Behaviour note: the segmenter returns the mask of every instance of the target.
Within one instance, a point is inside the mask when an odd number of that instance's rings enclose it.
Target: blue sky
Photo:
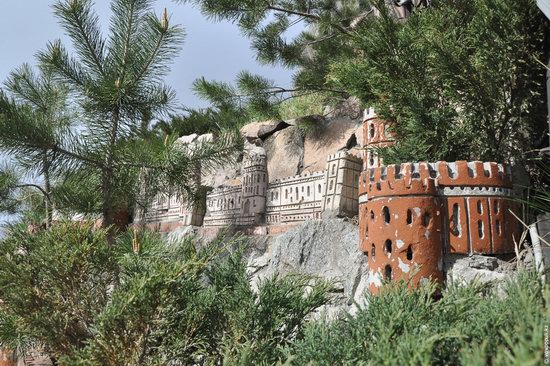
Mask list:
[[[159,15],[165,7],[171,16],[171,23],[180,24],[185,28],[187,35],[180,55],[173,65],[167,81],[177,92],[180,103],[189,106],[205,106],[204,102],[200,101],[190,90],[192,81],[199,77],[204,76],[209,79],[233,81],[238,72],[244,69],[261,74],[276,81],[283,86],[290,86],[291,72],[283,68],[259,65],[256,61],[248,40],[241,35],[236,25],[226,22],[214,23],[204,18],[200,11],[187,4],[181,5],[169,0],[157,0],[154,11]],[[60,38],[69,46],[68,40],[63,36],[63,31],[50,10],[54,0],[2,0],[0,6],[0,80],[4,80],[10,71],[24,62],[34,63],[34,56],[38,50],[43,49],[49,41]],[[110,0],[95,0],[95,8],[106,30],[110,13]]]
[[[166,82],[176,90],[179,104],[191,107],[206,106],[205,102],[196,97],[191,90],[192,81],[202,76],[210,80],[217,80],[231,82],[240,71],[246,70],[260,74],[274,80],[281,86],[291,86],[291,71],[279,67],[263,66],[255,61],[255,54],[250,48],[249,41],[240,34],[236,25],[226,22],[214,23],[206,19],[198,10],[187,4],[181,5],[169,0],[157,0],[155,6],[155,12],[160,15],[165,7],[171,16],[171,23],[183,25],[187,35],[179,56],[175,61]],[[63,34],[63,30],[52,13],[51,5],[56,2],[53,0],[0,0],[0,81],[3,82],[11,71],[25,62],[35,64],[35,53],[46,46],[47,42],[60,38],[68,47],[70,43]],[[110,14],[110,0],[95,0],[95,7],[106,32]],[[0,215],[0,222],[4,219]]]

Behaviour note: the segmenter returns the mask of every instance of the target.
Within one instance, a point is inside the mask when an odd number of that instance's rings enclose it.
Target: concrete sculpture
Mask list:
[[[398,165],[380,166],[380,159],[370,151],[366,154],[359,190],[360,249],[369,257],[369,277],[370,291],[377,293],[384,280],[406,280],[413,286],[424,280],[431,279],[440,282],[444,279],[443,254],[475,254],[496,255],[514,252],[514,240],[519,240],[520,230],[519,224],[510,211],[518,209],[513,197],[511,173],[507,166],[490,162],[465,162],[410,163]],[[383,122],[372,115],[365,120],[367,150],[392,143],[386,132]]]

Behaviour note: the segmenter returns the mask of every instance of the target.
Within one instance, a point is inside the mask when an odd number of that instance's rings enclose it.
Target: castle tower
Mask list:
[[[522,230],[521,224],[511,212],[519,213],[519,204],[514,201],[514,193],[512,187],[512,175],[509,167],[492,162],[474,162],[458,161],[454,163],[440,162],[431,165],[432,173],[437,178],[440,194],[445,198],[443,208],[446,220],[445,231],[445,249],[446,253],[467,254],[500,254],[515,253],[514,241],[518,241]]]
[[[369,258],[369,284],[372,292],[377,293],[384,280],[410,280],[410,285],[415,286],[428,277],[440,283],[444,279],[443,254],[454,254],[469,255],[474,254],[493,255],[513,253],[515,241],[519,239],[521,232],[520,224],[515,218],[511,211],[518,212],[518,204],[514,202],[510,170],[501,164],[491,163],[458,161],[453,163],[442,162],[393,165],[366,170],[361,175],[359,191],[360,231],[360,243],[362,250]]]
[[[411,286],[415,286],[421,281],[430,279],[441,282],[443,278],[442,216],[441,203],[438,197],[435,181],[430,178],[426,162],[417,165],[404,164],[400,167],[392,166],[372,169],[363,173],[361,180],[361,209],[360,236],[362,251],[368,256],[369,272],[368,282],[371,292],[377,293],[384,280],[390,281],[401,280],[410,281]]]
[[[362,163],[361,159],[353,155],[346,152],[339,152],[339,153],[328,156],[325,177],[325,191],[322,210],[335,212],[339,216],[345,216],[352,217],[358,214],[358,204],[357,200],[359,177],[361,171]]]
[[[266,209],[266,199],[268,184],[267,158],[263,149],[256,148],[251,151],[247,151],[244,156],[243,165],[242,199],[241,208],[242,212],[241,219],[244,221],[237,224],[244,225],[250,225],[263,223]]]
[[[367,108],[364,113],[364,124],[363,122],[364,140],[363,147],[367,149],[366,155],[365,155],[363,168],[365,169],[378,167],[382,165],[383,163],[376,152],[376,148],[380,148],[390,146],[395,144],[394,137],[389,130],[390,123],[379,118],[372,108]]]

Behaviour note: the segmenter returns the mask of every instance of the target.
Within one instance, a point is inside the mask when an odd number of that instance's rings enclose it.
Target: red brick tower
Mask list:
[[[360,240],[362,251],[369,256],[369,280],[371,291],[377,292],[383,280],[410,280],[411,286],[415,286],[424,279],[443,280],[443,254],[502,254],[514,252],[514,241],[518,240],[522,230],[510,210],[517,211],[518,205],[514,202],[510,172],[502,164],[459,161],[454,163],[443,162],[406,164],[368,169],[362,173],[359,186]]]
[[[386,147],[395,144],[393,134],[389,131],[390,123],[379,118],[371,107],[370,109],[365,110],[363,127],[364,141],[364,146],[367,150],[364,162],[364,169],[372,168],[381,166],[382,162],[376,152],[376,148]]]
[[[6,350],[0,349],[0,366],[16,366],[16,360],[13,356],[13,352],[8,351]]]
[[[441,282],[443,278],[442,218],[441,202],[439,198],[435,180],[430,178],[427,163],[417,165],[407,164],[385,168],[375,168],[362,174],[362,198],[366,194],[368,199],[363,198],[360,222],[361,228],[361,249],[369,258],[369,285],[371,292],[377,293],[384,280],[410,280],[411,286],[416,286],[420,281],[430,279]]]

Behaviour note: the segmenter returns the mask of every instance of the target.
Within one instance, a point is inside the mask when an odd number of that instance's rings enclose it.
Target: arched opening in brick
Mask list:
[[[369,127],[369,137],[372,138],[374,137],[375,131],[375,127],[373,123],[371,123]]]
[[[384,271],[384,279],[389,281],[390,280],[392,279],[392,269],[390,265],[389,264],[385,266]]]
[[[498,214],[499,210],[498,200],[497,202],[496,199],[493,203],[493,207],[495,215],[496,214]]]
[[[428,227],[430,223],[431,219],[431,216],[429,212],[426,212],[423,217],[423,225],[426,227]]]
[[[389,224],[391,219],[389,209],[387,206],[384,206],[382,212],[383,210],[384,222],[387,224]]]
[[[376,245],[372,244],[371,251],[371,259],[374,260],[375,260],[376,252],[375,246]]]
[[[480,216],[483,212],[482,201],[480,200],[478,200],[476,206],[477,204],[477,211],[479,215],[480,213]]]
[[[408,225],[412,224],[412,211],[411,209],[407,209],[407,214],[406,221]]]
[[[373,221],[374,223],[375,219],[375,215],[373,211],[371,209],[370,214],[371,221]]]
[[[479,220],[478,223],[478,235],[481,240],[484,236],[484,226],[483,221]]]
[[[413,259],[413,253],[412,246],[410,246],[407,248],[406,257],[408,261],[409,259],[409,261]]]
[[[392,241],[389,239],[388,238],[385,242],[384,249],[385,247],[385,252],[389,254],[393,253],[392,252]]]

